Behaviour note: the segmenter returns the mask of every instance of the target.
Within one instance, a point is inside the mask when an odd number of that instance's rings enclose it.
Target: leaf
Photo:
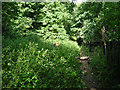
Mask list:
[[[30,82],[32,80],[29,78],[27,78],[26,81]]]
[[[77,75],[76,72],[72,72],[72,75],[75,76]]]

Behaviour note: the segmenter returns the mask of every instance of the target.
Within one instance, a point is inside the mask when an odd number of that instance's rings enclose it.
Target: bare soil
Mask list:
[[[83,78],[88,89],[89,88],[99,88],[98,83],[95,79],[93,73],[92,74],[92,69],[89,65],[88,60],[83,60],[81,61],[80,59],[80,61],[82,64],[80,68],[81,68],[83,72],[82,71],[83,77]]]

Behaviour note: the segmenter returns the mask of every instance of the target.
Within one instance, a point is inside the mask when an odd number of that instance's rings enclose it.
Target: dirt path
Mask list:
[[[84,51],[80,50],[82,51],[80,55],[82,57],[77,56],[75,57],[78,61],[79,62],[83,64],[79,67],[83,70],[82,71],[83,76],[82,74],[83,78],[83,79],[87,88],[90,88],[90,90],[101,90],[99,86],[99,82],[95,79],[92,69],[90,66],[90,60],[89,56],[85,56]]]
[[[83,70],[82,74],[83,72],[83,78],[88,89],[89,88],[99,88],[98,83],[95,79],[93,75],[92,70],[88,63],[88,60],[83,60],[85,61],[81,61],[82,64],[81,69]]]

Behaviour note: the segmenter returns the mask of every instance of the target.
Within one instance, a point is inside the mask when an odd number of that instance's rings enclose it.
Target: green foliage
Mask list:
[[[63,2],[52,2],[46,3],[48,2],[42,3],[43,2],[37,3],[32,3],[24,2],[20,3],[14,2],[16,3],[7,2],[9,3],[2,3],[3,6],[1,7],[3,8],[2,12],[3,28],[3,35],[6,37],[11,36],[9,37],[13,37],[13,38],[17,36],[17,33],[21,33],[31,31],[31,30],[35,31],[45,39],[52,38],[67,39],[72,36],[79,37],[85,36],[85,40],[88,41],[100,41],[102,36],[101,33],[101,29],[104,25],[105,26],[106,32],[106,37],[108,41],[115,40],[119,40],[119,35],[120,37],[119,30],[119,23],[118,19],[119,15],[119,9],[118,11],[119,6],[119,2],[117,3],[94,3],[96,2],[83,3],[79,5],[78,6],[72,3],[68,2],[69,3]],[[115,17],[111,19],[112,16],[114,16]]]
[[[23,18],[19,17],[18,19],[13,22],[17,25],[12,29],[15,29],[17,33],[21,33],[26,32],[29,30],[26,28],[30,28],[33,21],[31,18],[27,17],[21,17]]]
[[[53,47],[53,43],[57,41],[53,41],[53,42],[49,40],[47,41],[43,41],[43,39],[39,39],[39,36],[37,37],[31,38],[32,35],[31,35],[24,38],[23,37],[19,37],[19,39],[4,39],[4,36],[3,39],[3,44],[2,65],[3,63],[2,82],[3,88],[14,88],[18,87],[31,88],[47,88],[51,87],[58,88],[69,88],[76,87],[83,88],[84,86],[84,84],[81,77],[82,77],[81,71],[79,68],[81,64],[78,63],[74,57],[77,55],[79,55],[79,47],[76,45],[78,44],[71,41],[59,41],[60,44],[59,47]]]
[[[80,49],[76,42],[72,42],[75,41],[80,37],[84,40],[88,42],[101,41],[102,35],[101,30],[103,26],[105,27],[106,41],[118,41],[120,37],[119,28],[120,28],[118,19],[119,15],[119,3],[97,3],[93,2],[85,3],[78,5],[68,2],[69,3],[63,2],[43,2],[45,3],[39,2],[34,3],[24,2],[19,3],[17,2],[2,2],[2,18],[3,40],[3,52],[2,56],[3,60],[2,65],[3,63],[3,87],[5,88],[10,87],[8,88],[15,87],[25,87],[29,88],[34,87],[39,87],[43,88],[48,87],[56,87],[54,88],[63,87],[80,87],[80,88],[84,87],[83,82],[81,78],[81,70],[79,70],[79,65],[76,61],[74,57],[80,54]],[[105,58],[99,49],[100,48],[96,48],[96,52],[93,54],[85,53],[92,57],[91,65],[94,69],[97,77],[104,85],[109,81],[107,77],[113,74],[113,73],[107,71],[105,62]],[[60,43],[58,47],[53,47],[53,44],[56,42]],[[83,49],[88,52],[86,48]],[[21,37],[21,35],[24,36],[25,37]],[[70,41],[70,39],[74,41]],[[105,80],[102,79],[105,78]]]
[[[76,27],[79,27],[80,28],[79,32],[79,36],[82,37],[84,37],[84,41],[85,40],[88,42],[96,41],[100,41],[101,37],[101,33],[99,25],[98,25],[100,20],[98,18],[100,8],[98,11],[98,8],[95,7],[99,7],[102,5],[99,3],[84,3],[80,5],[79,5],[77,10],[75,11],[79,11],[77,13],[78,16],[74,19],[78,21],[79,19],[79,24],[77,21]],[[80,26],[77,26],[78,25]]]
[[[44,7],[41,9],[41,13],[38,15],[43,17],[44,18],[39,18],[35,21],[37,22],[41,22],[42,24],[43,25],[39,26],[37,31],[39,34],[43,34],[42,35],[46,40],[46,38],[50,38],[55,39],[55,38],[60,39],[67,39],[69,38],[67,34],[68,29],[67,25],[68,27],[69,23],[67,19],[70,19],[70,14],[67,10],[65,4],[65,3],[56,2],[52,2],[50,3],[46,3]]]
[[[25,11],[29,11],[30,10],[31,12],[31,9],[27,7],[23,8],[22,5],[23,4],[25,3],[21,3],[13,2],[15,3],[11,2],[5,2],[3,3],[2,4],[2,17],[3,15],[2,19],[3,25],[2,23],[3,30],[3,34],[5,37],[5,38],[9,37],[12,38],[16,38],[18,35],[28,32],[28,28],[32,27],[32,25],[31,25],[34,20],[32,20],[32,18],[25,16],[23,15],[27,12]]]
[[[19,13],[17,12],[19,12],[18,8],[18,4],[15,2],[9,2],[5,3],[7,2],[2,2],[2,25],[3,29],[2,27],[3,31],[3,34],[5,37],[10,36],[14,36],[12,35],[14,31],[15,30],[11,30],[14,28],[15,24],[14,25],[14,20],[16,20]]]
[[[104,5],[104,12],[103,10],[104,16],[103,17],[105,26],[106,26],[107,40],[108,41],[118,41],[120,37],[120,35],[119,31],[120,25],[119,26],[120,21],[118,19],[120,15],[119,10],[120,10],[119,7],[120,2],[116,2],[110,3],[111,2],[106,2]]]
[[[119,30],[119,26],[118,22],[119,23],[118,19],[119,15],[119,9],[118,11],[119,3],[120,2],[114,3],[109,2],[104,3],[88,2],[90,3],[86,3],[80,4],[77,8],[73,9],[75,10],[74,13],[75,17],[74,18],[74,23],[76,23],[72,26],[78,28],[81,28],[80,32],[78,29],[80,37],[84,36],[86,41],[88,42],[97,41],[101,41],[102,36],[101,31],[101,30],[103,26],[105,27],[106,37],[105,37],[107,41],[114,41],[119,40],[119,35],[120,37]],[[113,16],[115,18],[110,18]]]

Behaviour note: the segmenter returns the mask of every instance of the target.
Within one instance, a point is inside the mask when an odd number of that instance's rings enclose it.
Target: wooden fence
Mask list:
[[[118,41],[114,41],[110,42],[107,42],[106,45],[106,49],[107,63],[108,72],[112,72],[112,76],[111,74],[112,79],[116,80],[118,80],[116,81],[120,83],[120,77],[119,79],[120,75],[120,41],[116,42]]]
[[[112,41],[110,42],[106,42],[106,50],[107,62],[108,66],[112,68],[116,66],[120,66],[120,41]]]

